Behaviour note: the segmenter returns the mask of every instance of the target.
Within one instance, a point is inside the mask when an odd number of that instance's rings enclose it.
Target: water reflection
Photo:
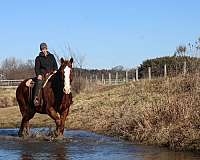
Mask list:
[[[24,154],[21,155],[21,160],[32,160],[35,159],[31,156],[33,155]]]
[[[61,143],[55,144],[49,143],[37,144],[39,143],[34,144],[30,143],[28,144],[24,144],[24,146],[21,146],[21,150],[20,155],[21,160],[26,160],[41,159],[45,159],[62,160],[67,160],[69,159],[67,150],[66,145],[67,144]]]
[[[109,137],[107,137],[89,132],[81,131],[69,131],[65,132],[65,140],[60,142],[51,142],[44,140],[31,139],[27,140],[18,139],[17,136],[17,130],[12,129],[10,130],[0,130],[0,159],[40,160],[52,159],[53,160],[78,160],[82,159],[87,160],[113,160],[111,159],[120,160],[181,160],[191,160],[200,159],[200,155],[189,152],[174,152],[170,151],[165,148],[153,147],[148,146],[136,145]],[[4,137],[8,135],[12,135],[12,139],[1,139],[2,135]],[[16,139],[13,139],[14,136]]]

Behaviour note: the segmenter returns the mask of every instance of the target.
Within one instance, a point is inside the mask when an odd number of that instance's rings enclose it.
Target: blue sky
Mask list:
[[[69,54],[64,50],[67,43],[81,56],[85,56],[84,68],[111,68],[117,65],[122,65],[127,68],[131,68],[141,64],[143,60],[162,56],[171,55],[174,53],[176,46],[190,42],[194,42],[200,35],[200,0],[194,0],[136,0],[60,0],[56,1],[50,0],[34,0],[30,1],[20,0],[1,0],[0,5],[0,61],[7,57],[16,57],[23,60],[34,59],[37,55],[39,51],[39,44],[42,42],[47,42],[50,50],[55,50],[59,56],[66,56]]]

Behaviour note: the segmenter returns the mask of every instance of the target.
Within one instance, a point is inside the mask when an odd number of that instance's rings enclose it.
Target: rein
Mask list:
[[[55,73],[54,73],[50,74],[50,75],[46,80],[42,88],[44,88],[48,82],[49,80]],[[57,73],[57,72],[56,71],[56,73]]]

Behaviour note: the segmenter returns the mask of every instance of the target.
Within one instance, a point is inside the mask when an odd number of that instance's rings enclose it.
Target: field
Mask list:
[[[131,82],[123,85],[109,86],[94,86],[85,90],[74,97],[74,104],[71,106],[69,116],[66,122],[66,128],[87,130],[119,137],[132,141],[145,144],[154,144],[168,147],[175,150],[191,150],[196,151],[200,150],[200,86],[199,75],[189,75],[185,77],[181,76],[174,78],[159,79],[148,81],[150,80],[143,80],[136,82]],[[15,107],[1,108],[0,111],[0,119],[1,127],[18,127],[20,122],[21,117],[18,107],[14,106]],[[42,115],[36,114],[36,115],[31,122],[32,127],[36,127],[53,125],[53,121],[46,115]],[[0,98],[2,95],[9,96],[4,93],[5,91],[1,91]]]

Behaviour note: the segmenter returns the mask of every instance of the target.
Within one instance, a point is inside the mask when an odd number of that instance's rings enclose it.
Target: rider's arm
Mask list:
[[[40,66],[40,61],[38,57],[35,59],[35,71],[37,78],[39,75],[43,75],[42,74]]]

